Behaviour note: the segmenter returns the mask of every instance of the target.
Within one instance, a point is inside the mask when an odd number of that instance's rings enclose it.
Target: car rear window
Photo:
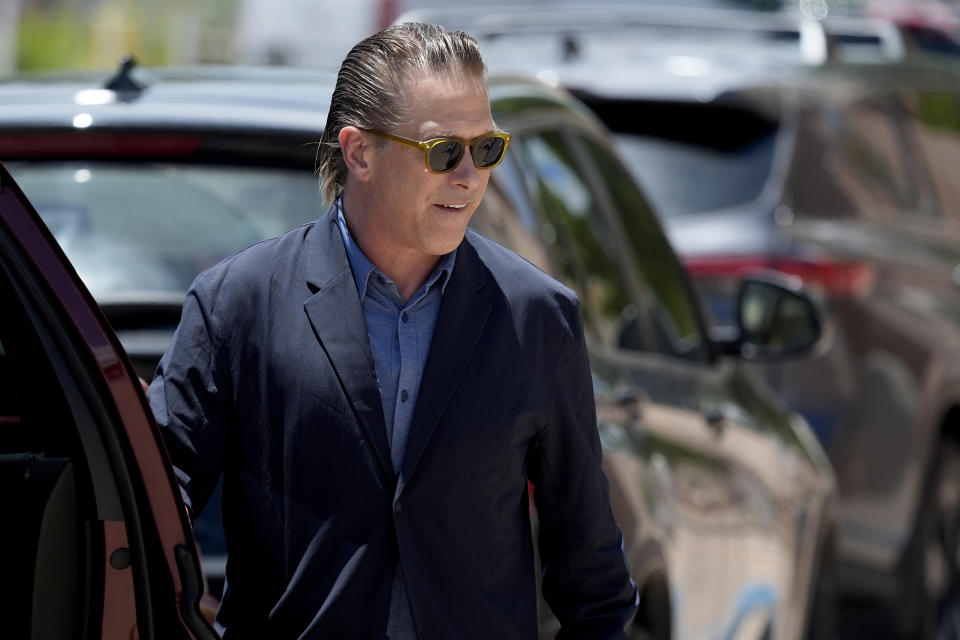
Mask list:
[[[668,217],[715,212],[750,203],[760,196],[770,177],[779,126],[777,122],[763,115],[731,105],[630,101],[592,101],[590,105],[615,133],[616,145],[631,172],[644,189],[659,215]]]
[[[98,301],[145,299],[165,295],[181,296],[199,272],[247,246],[319,217],[324,209],[316,178],[308,171],[240,166],[191,165],[170,163],[118,163],[78,161],[72,162],[14,162],[7,165]]]

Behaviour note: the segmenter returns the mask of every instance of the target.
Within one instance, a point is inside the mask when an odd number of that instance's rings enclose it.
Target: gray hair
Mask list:
[[[338,140],[340,132],[345,126],[390,131],[403,123],[405,107],[402,90],[405,82],[419,74],[450,78],[461,77],[475,78],[485,84],[487,71],[475,39],[463,31],[448,31],[441,26],[421,23],[405,23],[392,26],[370,36],[353,47],[340,67],[324,131],[318,148],[316,169],[324,196],[332,202],[343,188],[346,180],[347,170]]]

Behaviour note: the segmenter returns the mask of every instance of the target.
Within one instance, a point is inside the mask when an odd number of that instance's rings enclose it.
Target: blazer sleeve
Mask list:
[[[539,522],[539,549],[542,567],[542,594],[562,625],[557,640],[603,640],[626,639],[624,629],[638,605],[638,594],[627,567],[621,534],[610,507],[608,482],[601,467],[602,453],[597,427],[591,374],[579,311],[579,301],[574,298],[565,336],[553,372],[554,382],[551,416],[534,440],[528,466]]]
[[[231,413],[228,399],[231,397],[228,368],[221,365],[228,360],[222,350],[221,325],[213,312],[214,287],[210,273],[204,273],[197,278],[186,295],[180,323],[158,367],[146,393],[171,459],[184,500],[193,518],[202,510],[216,486],[220,473]]]

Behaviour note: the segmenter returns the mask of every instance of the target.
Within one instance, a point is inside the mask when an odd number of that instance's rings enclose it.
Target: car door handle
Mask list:
[[[617,406],[626,407],[645,404],[647,400],[646,394],[638,388],[632,388],[628,387],[615,390],[610,397]]]
[[[704,420],[708,427],[715,433],[717,437],[720,437],[724,431],[727,425],[727,417],[721,409],[716,407],[712,407],[704,410],[703,413]]]
[[[630,420],[637,420],[643,418],[644,408],[649,399],[646,393],[640,388],[628,386],[624,386],[608,391],[597,393],[597,400],[604,402],[613,407],[628,412]]]

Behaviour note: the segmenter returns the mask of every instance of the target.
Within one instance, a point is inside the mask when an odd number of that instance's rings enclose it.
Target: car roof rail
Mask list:
[[[820,21],[828,38],[833,41],[832,51],[837,51],[842,46],[863,46],[879,52],[882,61],[897,62],[904,60],[908,54],[907,40],[899,26],[890,20],[867,17],[831,17]]]
[[[716,32],[745,32],[785,40],[796,40],[802,61],[809,65],[821,65],[831,61],[854,59],[875,62],[895,62],[903,60],[907,52],[904,36],[897,25],[886,19],[870,17],[829,17],[817,19],[795,12],[769,12],[710,8],[616,5],[595,4],[587,6],[552,6],[546,12],[543,5],[419,9],[406,12],[397,19],[397,23],[411,21],[436,23],[466,31],[483,41],[534,34],[541,35],[555,34],[563,40],[563,52],[576,52],[576,34],[643,27],[681,27]]]

